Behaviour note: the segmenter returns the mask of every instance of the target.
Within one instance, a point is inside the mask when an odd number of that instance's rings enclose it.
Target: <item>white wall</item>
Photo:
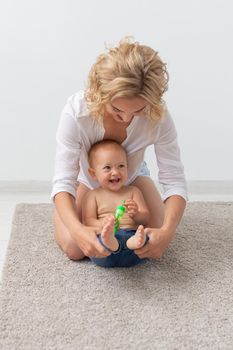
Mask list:
[[[97,55],[104,50],[104,42],[116,44],[124,35],[133,35],[138,41],[150,45],[159,51],[161,57],[167,62],[170,75],[170,88],[166,98],[170,110],[175,120],[178,132],[183,162],[188,180],[220,180],[233,179],[233,164],[232,160],[233,138],[232,87],[233,83],[232,14],[233,6],[231,0],[175,0],[117,0],[87,0],[83,1],[71,0],[23,0],[19,1],[9,0],[1,3],[0,16],[0,180],[50,180],[53,175],[53,163],[55,148],[55,134],[60,112],[68,96],[84,87],[86,76]],[[148,150],[147,156],[150,166],[154,165],[152,150]]]

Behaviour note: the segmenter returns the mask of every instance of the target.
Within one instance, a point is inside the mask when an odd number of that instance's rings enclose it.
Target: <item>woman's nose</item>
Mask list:
[[[124,114],[123,118],[125,122],[129,122],[133,117],[133,115],[131,114]]]

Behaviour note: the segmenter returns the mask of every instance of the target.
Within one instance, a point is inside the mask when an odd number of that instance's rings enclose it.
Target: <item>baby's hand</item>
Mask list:
[[[136,202],[132,199],[127,199],[124,204],[127,209],[128,214],[132,219],[138,212],[138,206]]]

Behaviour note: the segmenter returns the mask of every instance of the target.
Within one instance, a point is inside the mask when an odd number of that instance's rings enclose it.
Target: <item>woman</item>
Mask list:
[[[52,195],[55,205],[55,238],[57,242],[70,259],[78,260],[86,256],[102,257],[110,255],[98,241],[96,229],[81,224],[81,215],[82,199],[89,190],[98,186],[88,175],[88,151],[94,142],[104,139],[113,139],[122,144],[128,153],[129,177],[127,183],[138,187],[142,192],[151,215],[150,221],[146,230],[149,240],[146,246],[134,251],[141,258],[160,258],[166,249],[173,237],[184,212],[187,197],[186,184],[177,141],[177,136],[174,124],[163,100],[163,94],[167,90],[168,76],[166,66],[155,51],[150,47],[125,39],[115,48],[109,49],[98,57],[89,74],[86,91],[77,93],[69,98],[63,110],[57,132],[57,147],[55,172]],[[159,181],[163,186],[164,193],[161,197],[149,175],[144,159],[145,147],[154,144],[155,154],[159,170]]]

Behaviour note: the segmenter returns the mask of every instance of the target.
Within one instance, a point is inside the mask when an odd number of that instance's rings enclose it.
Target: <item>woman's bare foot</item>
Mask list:
[[[129,249],[133,250],[141,248],[145,243],[146,239],[146,234],[145,234],[143,225],[140,225],[137,230],[135,234],[127,240],[126,244]]]
[[[114,231],[115,219],[113,215],[111,218],[110,216],[107,222],[103,227],[102,231],[101,236],[103,242],[109,249],[113,251],[117,251],[119,247],[119,243],[115,236],[114,235]]]

